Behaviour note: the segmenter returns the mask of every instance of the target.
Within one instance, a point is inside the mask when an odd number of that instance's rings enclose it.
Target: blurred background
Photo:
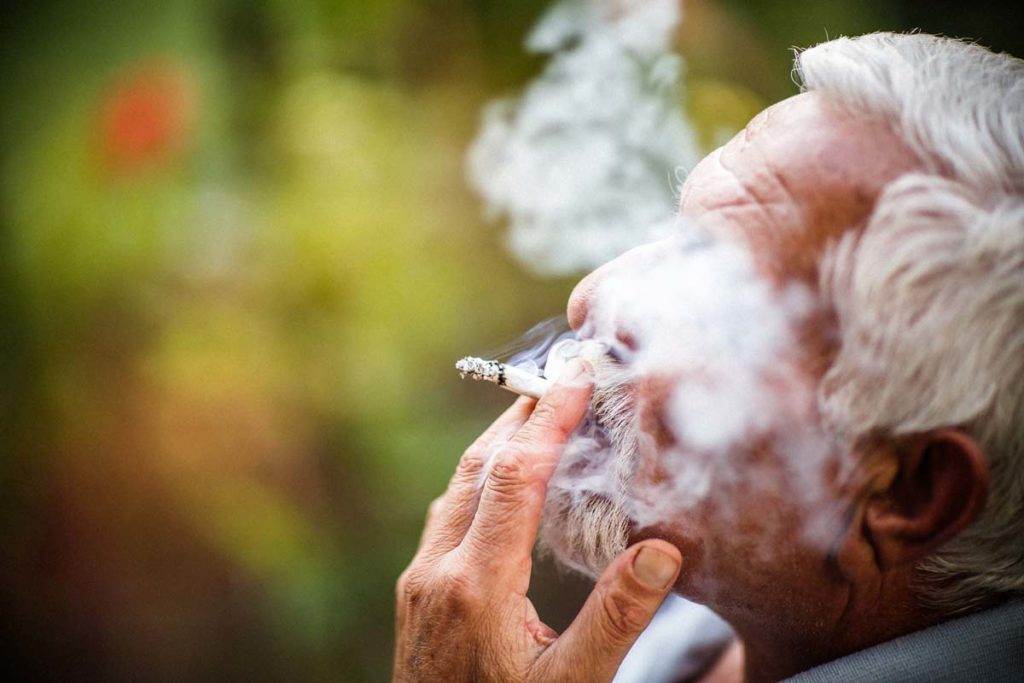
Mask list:
[[[503,226],[486,222],[464,179],[464,158],[485,101],[520,90],[545,62],[522,51],[522,41],[548,0],[154,0],[6,2],[0,19],[0,163],[0,635],[25,679],[385,681],[390,676],[394,581],[414,551],[426,506],[440,492],[463,449],[511,399],[502,393],[458,380],[453,360],[514,338],[539,320],[561,313],[575,278],[539,280],[505,252]],[[707,152],[768,104],[795,93],[789,49],[844,34],[914,28],[972,38],[997,49],[1024,55],[1022,4],[941,0],[689,0],[676,43],[687,64],[685,107]],[[533,591],[541,617],[564,627],[588,588],[541,562]]]

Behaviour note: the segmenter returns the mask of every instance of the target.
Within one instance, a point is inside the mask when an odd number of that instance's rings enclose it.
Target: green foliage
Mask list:
[[[393,582],[414,551],[427,502],[440,493],[461,451],[510,399],[459,381],[451,366],[458,357],[496,344],[562,309],[572,283],[533,280],[508,260],[499,228],[485,224],[463,180],[463,154],[487,97],[523,83],[538,63],[521,52],[522,36],[546,2],[308,0],[116,2],[86,8],[43,2],[10,26],[4,50],[15,55],[2,111],[2,256],[5,399],[2,539],[10,560],[0,571],[4,610],[26,626],[14,636],[25,660],[47,677],[218,678],[382,680],[390,664]],[[734,132],[771,99],[792,92],[785,46],[877,27],[891,18],[879,3],[740,3],[696,3],[680,39],[691,65],[688,109],[707,148]],[[52,650],[69,642],[80,655],[71,671]],[[722,44],[748,61],[727,62]]]

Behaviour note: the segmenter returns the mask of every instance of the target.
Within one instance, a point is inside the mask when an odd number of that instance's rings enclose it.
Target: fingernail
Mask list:
[[[643,547],[634,560],[634,570],[640,581],[649,587],[659,590],[663,590],[667,588],[679,569],[679,563],[675,558],[650,547]]]
[[[581,377],[588,371],[588,367],[586,363],[578,358],[574,358],[567,362],[558,377],[558,383],[569,383],[574,381]]]

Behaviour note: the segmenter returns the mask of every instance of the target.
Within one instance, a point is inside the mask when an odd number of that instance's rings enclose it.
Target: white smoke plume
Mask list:
[[[819,428],[814,380],[801,370],[800,329],[819,304],[811,289],[795,282],[779,288],[758,273],[752,255],[740,246],[686,232],[643,249],[615,266],[595,289],[580,337],[600,341],[613,351],[609,359],[596,364],[593,414],[572,439],[550,484],[542,542],[564,563],[585,573],[596,574],[626,546],[627,529],[671,525],[701,508],[704,518],[712,508],[718,532],[740,525],[729,503],[757,491],[784,491],[789,503],[807,512],[802,539],[819,547],[831,541],[835,511],[826,492],[827,466],[834,453],[828,438]],[[792,519],[774,520],[769,511],[759,522],[765,543],[752,549],[770,556],[774,524],[792,524]],[[654,454],[661,474],[655,479],[638,476],[638,463]],[[641,408],[636,398],[654,382],[665,387],[654,401]],[[644,412],[666,431],[657,442],[650,421],[640,424]],[[760,450],[766,447],[775,455],[765,458]]]
[[[820,548],[833,538],[835,513],[823,483],[835,449],[818,427],[814,381],[800,371],[799,328],[818,306],[813,291],[800,284],[778,287],[758,274],[751,254],[740,247],[683,230],[674,220],[678,174],[699,160],[694,133],[682,113],[682,59],[671,51],[673,33],[681,20],[680,0],[561,0],[542,19],[528,38],[527,49],[552,56],[545,70],[518,98],[491,103],[468,157],[469,176],[493,217],[508,219],[510,250],[525,267],[540,275],[564,275],[596,267],[643,243],[663,240],[610,272],[596,289],[580,339],[598,341],[611,351],[596,361],[593,410],[568,445],[550,484],[541,541],[566,565],[594,576],[626,546],[629,530],[673,523],[700,509],[722,534],[739,528],[730,504],[757,490],[783,492],[803,513],[802,539]],[[531,372],[542,373],[553,345],[567,336],[549,323],[534,331],[539,343],[508,361]],[[752,530],[747,519],[742,533],[766,539],[750,549],[771,558],[773,531],[795,521],[765,513]],[[655,417],[663,434],[640,422],[638,396],[652,382],[663,385]],[[661,477],[643,478],[637,463],[655,452]],[[751,443],[778,456],[752,457]]]
[[[470,182],[481,195],[492,218],[508,218],[508,245],[521,264],[538,275],[564,275],[594,268],[630,248],[666,234],[666,219],[675,213],[677,172],[691,168],[699,158],[691,125],[683,118],[682,58],[671,52],[672,35],[681,18],[680,0],[563,0],[552,7],[527,37],[527,50],[552,56],[542,75],[529,85],[521,97],[493,102],[485,111],[482,127],[467,157]]]

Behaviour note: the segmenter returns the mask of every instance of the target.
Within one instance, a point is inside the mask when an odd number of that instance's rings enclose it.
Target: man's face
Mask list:
[[[817,264],[826,246],[847,231],[861,229],[885,183],[916,167],[913,155],[886,125],[853,117],[830,108],[820,95],[806,92],[766,109],[730,142],[704,159],[688,176],[681,193],[680,215],[685,225],[711,237],[727,267],[739,253],[749,260],[750,274],[707,283],[722,294],[720,313],[711,308],[711,317],[687,310],[707,299],[688,299],[689,286],[663,299],[649,296],[626,307],[633,314],[614,317],[610,334],[628,352],[652,333],[639,322],[664,311],[664,320],[686,319],[675,340],[709,331],[736,339],[712,349],[708,364],[727,373],[710,378],[686,358],[694,344],[661,351],[665,372],[655,362],[621,382],[622,368],[596,367],[597,388],[607,390],[612,408],[602,417],[613,421],[628,412],[635,438],[617,434],[618,477],[635,504],[630,513],[630,541],[654,535],[674,542],[684,554],[684,568],[677,589],[735,619],[760,620],[770,613],[791,615],[791,628],[813,628],[812,617],[823,609],[841,609],[827,583],[833,580],[828,558],[843,529],[844,493],[838,480],[838,457],[820,428],[814,400],[816,387],[834,351],[828,308],[807,300],[817,289]],[[667,266],[683,280],[711,264],[708,274],[721,276],[705,246],[665,242],[640,247],[598,269],[577,286],[568,303],[569,323],[587,337],[604,311],[622,304],[609,302],[625,289]],[[679,387],[703,391],[709,383],[728,414],[731,399],[758,419],[735,427],[732,441],[694,442],[681,437],[672,417],[679,414]],[[758,339],[773,320],[790,323],[792,335],[775,334],[752,371],[713,349],[742,349],[745,338]],[[689,501],[667,516],[635,515],[636,508],[665,511],[664,499]],[[737,379],[739,388],[723,394],[722,377]],[[684,487],[698,482],[709,488],[692,496]],[[730,300],[732,289],[744,290],[746,299]],[[750,304],[764,299],[763,310]],[[676,329],[659,323],[654,330]]]

